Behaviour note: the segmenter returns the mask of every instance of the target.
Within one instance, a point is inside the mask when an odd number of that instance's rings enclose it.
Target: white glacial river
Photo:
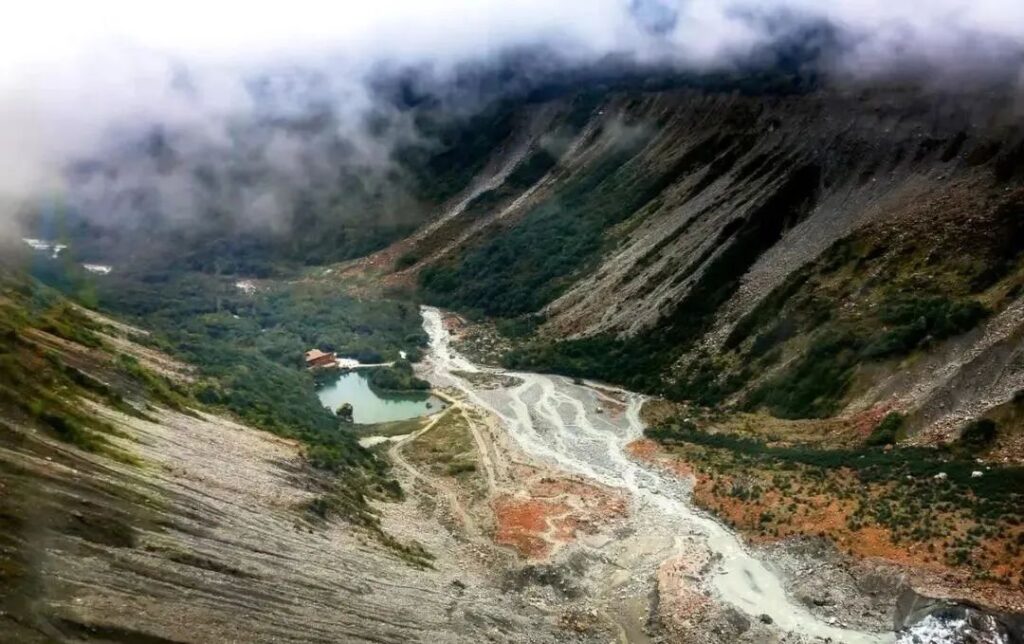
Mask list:
[[[453,386],[464,392],[472,402],[496,415],[508,433],[527,454],[565,470],[626,491],[633,497],[632,519],[640,531],[672,535],[697,535],[703,537],[711,551],[719,555],[712,584],[720,599],[755,618],[766,613],[780,629],[805,636],[853,644],[894,642],[894,635],[855,631],[824,622],[787,594],[778,576],[750,552],[733,532],[691,504],[687,484],[631,461],[623,449],[628,443],[642,437],[643,427],[639,412],[644,399],[640,394],[617,389],[628,403],[624,414],[598,413],[600,406],[615,402],[593,388],[576,385],[564,377],[480,368],[453,350],[439,310],[425,306],[422,310],[425,329],[430,338],[429,362],[435,382]],[[503,373],[523,380],[513,388],[482,389],[453,374],[457,371]]]

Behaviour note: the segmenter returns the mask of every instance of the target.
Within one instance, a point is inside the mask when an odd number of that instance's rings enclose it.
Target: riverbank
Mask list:
[[[622,508],[601,521],[576,519],[564,524],[540,509],[552,491],[526,487],[516,494],[521,512],[515,513],[519,527],[534,526],[549,535],[564,534],[570,539],[556,550],[519,550],[528,568],[548,571],[541,577],[557,579],[556,588],[590,600],[568,605],[611,619],[624,641],[649,641],[669,635],[692,641],[762,642],[784,632],[799,642],[825,638],[846,642],[890,642],[893,636],[844,626],[842,620],[820,616],[789,594],[785,579],[764,565],[728,530],[691,506],[688,485],[630,459],[625,447],[643,434],[640,411],[644,398],[615,388],[596,388],[564,378],[480,368],[451,348],[448,328],[439,310],[424,308],[424,326],[431,338],[431,347],[424,373],[433,383],[459,391],[467,404],[491,421],[507,463],[524,464],[550,472],[547,478],[567,477],[593,489],[621,496]],[[490,504],[494,522],[489,538],[502,540],[501,517],[506,507],[493,496]],[[527,588],[538,583],[523,567]],[[483,453],[495,454],[493,446],[485,444]],[[876,628],[885,620],[875,619]]]
[[[894,568],[924,595],[974,603],[999,612],[1024,612],[1024,587],[1019,576],[1024,565],[1019,544],[1024,531],[1015,515],[1019,507],[1012,499],[1018,488],[996,470],[921,450],[838,448],[786,441],[784,429],[773,430],[770,444],[753,433],[739,434],[729,428],[737,424],[727,414],[710,417],[690,408],[685,419],[665,419],[647,433],[659,442],[647,439],[631,444],[632,455],[692,482],[694,502],[743,534],[753,544],[770,544],[807,538],[821,539],[854,563],[869,562]],[[701,431],[692,428],[707,423]]]
[[[346,404],[351,405],[353,427],[403,421],[419,417],[428,416],[444,408],[445,403],[426,389],[399,391],[383,390],[375,386],[371,376],[362,371],[350,371],[338,374],[331,379],[322,381],[316,392],[322,405],[333,411]]]
[[[656,426],[688,417],[700,422],[699,437],[711,441],[706,445],[679,440],[664,446],[673,458],[657,460],[665,473],[691,481],[695,506],[714,515],[756,548],[797,543],[800,552],[802,540],[824,540],[830,558],[845,559],[851,571],[862,564],[887,570],[890,577],[905,578],[926,595],[976,603],[998,612],[1024,612],[1024,518],[1014,497],[1021,490],[1020,475],[1012,465],[988,459],[983,463],[953,449],[947,453],[917,448],[865,448],[865,439],[891,408],[873,408],[849,417],[791,420],[751,413],[725,412],[651,399],[644,407],[645,424]],[[457,323],[457,347],[471,355],[494,356],[491,348],[502,346],[493,325]]]

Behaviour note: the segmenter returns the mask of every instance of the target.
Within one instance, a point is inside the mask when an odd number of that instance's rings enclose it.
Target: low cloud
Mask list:
[[[99,217],[129,217],[148,206],[187,223],[201,217],[213,203],[253,228],[277,231],[288,223],[280,214],[312,183],[331,180],[339,160],[360,169],[371,187],[395,180],[390,158],[395,146],[421,137],[405,115],[377,94],[372,83],[381,70],[417,68],[419,83],[452,105],[487,98],[445,85],[466,63],[484,63],[512,49],[550,51],[560,64],[588,64],[612,55],[700,70],[732,66],[785,39],[806,37],[808,25],[820,26],[832,39],[831,71],[864,79],[908,69],[937,79],[975,77],[980,69],[1020,76],[1024,57],[1024,3],[1014,0],[865,0],[827,4],[816,0],[525,0],[501,2],[494,0],[386,0],[376,3],[293,0],[286,2],[204,2],[185,0],[160,6],[123,0],[67,3],[44,0],[20,5],[0,29],[0,231],[11,230],[15,216],[36,199],[68,191],[69,168],[81,159],[113,159],[111,167],[78,175],[75,204]],[[164,154],[150,154],[145,164],[117,166],[116,159],[141,141],[165,146]]]

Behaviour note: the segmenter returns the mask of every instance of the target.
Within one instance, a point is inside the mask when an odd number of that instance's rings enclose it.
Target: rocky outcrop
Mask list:
[[[1020,615],[1001,614],[983,610],[974,606],[924,596],[908,587],[898,598],[894,615],[894,629],[898,634],[900,644],[921,641],[941,641],[974,642],[980,644],[1019,644],[1024,641],[1024,618]]]
[[[710,599],[703,594],[697,582],[703,574],[702,571],[709,563],[708,551],[695,548],[691,551],[667,559],[659,566],[657,574],[658,590],[658,617],[667,632],[678,641],[690,642],[695,641],[705,627],[704,622],[712,606]]]

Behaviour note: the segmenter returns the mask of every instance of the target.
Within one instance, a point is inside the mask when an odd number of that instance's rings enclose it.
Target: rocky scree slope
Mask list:
[[[709,404],[727,403],[786,417],[821,417],[890,408],[916,412],[907,428],[948,436],[966,421],[1011,400],[1024,386],[1021,356],[1024,231],[1024,135],[1013,95],[998,91],[968,95],[941,94],[908,87],[846,87],[787,94],[697,91],[692,89],[588,91],[520,107],[521,129],[514,129],[466,190],[433,224],[374,259],[390,268],[393,282],[416,282],[428,301],[505,320],[503,328],[521,341],[508,358],[512,366],[604,378],[642,390]]]
[[[353,514],[380,511],[339,491],[357,484],[359,472],[327,472],[311,468],[306,445],[194,408],[188,389],[197,371],[147,346],[146,333],[74,306],[52,291],[24,278],[0,272],[0,642],[80,641],[169,643],[219,641],[276,642],[351,642],[480,641],[499,626],[506,632],[528,632],[532,641],[557,641],[548,617],[506,607],[507,600],[470,572],[447,565],[425,566],[428,556],[388,536]],[[420,539],[443,529],[416,519],[415,532]]]

